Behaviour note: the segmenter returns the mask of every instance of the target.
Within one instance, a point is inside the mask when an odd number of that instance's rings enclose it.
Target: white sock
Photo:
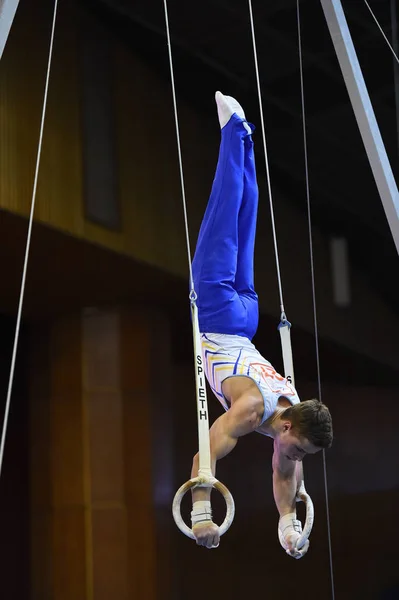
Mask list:
[[[232,97],[223,95],[221,92],[217,91],[215,95],[215,98],[217,105],[218,116],[221,129],[227,124],[233,114],[235,113],[241,118],[245,120],[246,119],[244,111],[240,104]],[[247,122],[242,123],[250,135],[253,132]]]

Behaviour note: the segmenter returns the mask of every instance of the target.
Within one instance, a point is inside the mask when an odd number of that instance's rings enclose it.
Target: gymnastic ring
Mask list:
[[[202,477],[197,477],[189,480],[179,488],[175,495],[172,506],[172,511],[175,522],[180,531],[190,538],[195,539],[192,529],[187,526],[183,520],[181,514],[181,500],[188,491],[197,485],[206,483]],[[213,487],[222,494],[226,503],[226,516],[222,524],[219,528],[219,535],[222,536],[230,527],[234,518],[235,510],[234,500],[230,492],[226,486],[216,479],[212,479],[209,483],[209,487]]]
[[[305,503],[306,507],[306,517],[305,522],[302,533],[295,547],[299,550],[304,546],[310,535],[312,530],[314,519],[314,508],[313,503],[309,495],[305,492],[302,491],[297,494],[296,500],[297,502],[301,501]]]

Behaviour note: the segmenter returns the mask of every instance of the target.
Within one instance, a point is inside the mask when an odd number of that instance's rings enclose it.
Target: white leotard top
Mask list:
[[[284,377],[277,373],[269,361],[265,360],[249,339],[241,336],[224,334],[202,333],[201,337],[205,370],[206,376],[211,389],[226,411],[230,408],[222,391],[222,384],[225,379],[234,376],[245,376],[251,378],[257,385],[263,397],[265,408],[262,423],[272,415],[276,409],[279,398],[283,395],[292,404],[298,404],[300,400],[294,386]]]

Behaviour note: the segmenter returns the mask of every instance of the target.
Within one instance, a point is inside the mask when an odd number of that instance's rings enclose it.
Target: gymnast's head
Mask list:
[[[322,403],[314,399],[304,401],[285,409],[280,416],[280,429],[279,442],[280,452],[290,460],[300,461],[308,454],[314,454],[320,450],[328,448],[332,445],[333,437],[333,431],[331,415],[329,409]]]

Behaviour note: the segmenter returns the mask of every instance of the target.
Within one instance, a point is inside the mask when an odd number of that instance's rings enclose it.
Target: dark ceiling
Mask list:
[[[300,0],[300,13],[305,93],[305,105],[312,219],[326,234],[344,235],[348,241],[352,268],[361,270],[394,309],[399,312],[399,286],[394,284],[398,270],[398,257],[360,136],[319,0]],[[169,0],[168,9],[178,98],[184,96],[201,112],[214,114],[214,91],[219,89],[238,98],[244,106],[249,119],[259,126],[260,122],[248,1],[244,0],[203,0],[199,2]],[[305,212],[306,199],[296,0],[252,1],[257,43],[257,49],[272,181],[272,185],[284,192],[289,200]],[[363,0],[342,0],[343,6],[393,171],[398,182],[398,127],[395,97],[394,68],[399,68]],[[163,0],[85,0],[88,7],[158,71],[161,76],[170,80]],[[392,41],[392,0],[368,0],[388,39]],[[263,151],[259,142],[257,151]]]

